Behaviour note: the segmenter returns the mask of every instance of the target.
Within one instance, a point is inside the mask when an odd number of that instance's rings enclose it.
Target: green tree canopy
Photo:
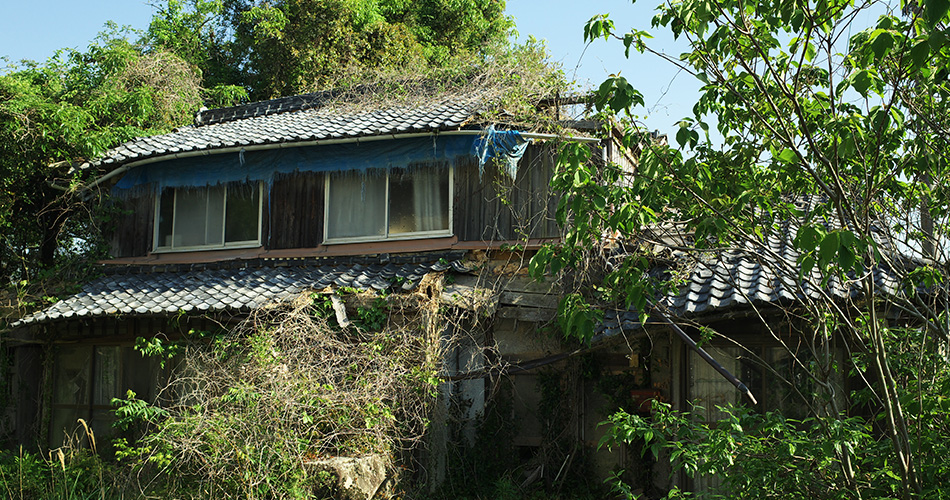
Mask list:
[[[461,60],[470,64],[479,60],[494,46],[503,45],[513,24],[504,14],[504,2],[495,0],[429,0],[421,1],[387,0],[282,0],[274,2],[243,0],[170,0],[154,17],[145,37],[154,48],[174,52],[202,70],[206,87],[212,89],[222,85],[236,85],[248,90],[252,99],[257,100],[318,90],[337,85],[348,75],[353,82],[380,70],[443,66]]]
[[[0,235],[0,275],[5,280],[31,280],[55,264],[61,243],[71,247],[75,237],[85,240],[94,233],[94,218],[77,218],[70,224],[70,217],[80,209],[80,200],[64,192],[81,175],[75,167],[101,154],[109,147],[134,137],[166,130],[190,121],[201,100],[198,76],[190,65],[171,53],[162,51],[143,52],[140,47],[129,41],[124,31],[114,29],[100,36],[85,52],[63,49],[45,63],[28,63],[0,76]]]
[[[811,466],[826,498],[939,497],[948,472],[946,443],[950,424],[941,404],[948,377],[945,359],[950,333],[946,298],[950,204],[946,110],[950,56],[947,1],[930,0],[891,11],[877,2],[740,0],[684,0],[660,5],[652,26],[686,41],[689,49],[678,58],[666,58],[704,84],[691,116],[683,117],[673,146],[653,141],[631,120],[643,97],[628,80],[610,77],[597,91],[597,109],[631,125],[624,141],[647,146],[635,169],[590,166],[585,148],[565,147],[555,184],[565,192],[559,215],[571,224],[564,244],[546,248],[531,262],[535,272],[577,266],[611,234],[632,241],[630,257],[585,291],[587,298],[608,307],[635,308],[645,316],[663,313],[650,302],[671,282],[651,282],[649,271],[659,257],[651,252],[658,241],[677,241],[684,269],[717,255],[748,255],[798,284],[790,290],[800,298],[786,308],[785,324],[792,325],[807,356],[789,350],[818,390],[804,392],[801,400],[826,444],[827,467]],[[600,15],[587,22],[585,38],[617,40],[629,54],[659,54],[646,31],[618,32],[609,17]],[[714,471],[728,478],[727,488],[766,478],[749,476],[753,463],[732,464],[744,454],[728,455]],[[568,325],[591,325],[597,310],[574,295],[562,308]],[[844,372],[865,385],[842,406],[832,378]],[[766,487],[788,498],[809,498],[806,488],[770,477]],[[799,251],[798,262],[785,263],[762,242],[775,237]],[[649,438],[654,430],[617,418],[617,436]],[[785,345],[776,325],[759,316],[776,345]],[[774,465],[794,469],[810,466],[787,457]],[[848,353],[844,367],[830,354],[843,345]],[[830,285],[848,287],[849,298],[825,292]],[[879,281],[882,272],[895,277],[897,288],[887,288]],[[793,220],[794,234],[781,234],[782,222]],[[710,139],[710,123],[715,123],[721,139]],[[744,497],[741,488],[728,490],[730,497]],[[583,339],[592,330],[574,328]],[[857,20],[877,17],[870,26]],[[849,420],[858,411],[867,417]]]

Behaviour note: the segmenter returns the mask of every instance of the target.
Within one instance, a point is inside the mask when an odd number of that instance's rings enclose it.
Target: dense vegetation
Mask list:
[[[561,222],[572,221],[565,242],[542,250],[531,264],[535,271],[577,267],[608,234],[632,241],[627,259],[607,262],[609,273],[562,304],[567,331],[587,340],[603,306],[635,309],[659,322],[665,312],[651,303],[664,286],[677,283],[676,269],[691,269],[698,263],[744,255],[779,276],[798,299],[778,309],[761,303],[749,305],[768,342],[782,348],[806,378],[786,381],[808,418],[796,421],[776,414],[759,415],[724,408],[729,419],[719,425],[661,407],[651,422],[622,412],[610,418],[608,443],[646,443],[645,452],[667,455],[686,474],[713,474],[723,482],[711,493],[724,498],[943,498],[950,469],[946,446],[950,425],[946,411],[948,328],[948,262],[950,135],[946,126],[950,48],[948,4],[942,1],[902,2],[900,11],[893,5],[832,0],[808,1],[686,0],[661,5],[651,25],[685,41],[688,48],[680,57],[663,57],[704,84],[691,116],[683,117],[673,145],[651,143],[632,125],[624,140],[648,145],[635,172],[590,168],[584,148],[565,147],[555,184],[567,194],[561,201]],[[623,76],[609,78],[597,91],[597,109],[630,123],[645,98]],[[618,31],[608,16],[596,16],[585,27],[587,40],[617,40],[629,54],[658,55],[646,30]],[[658,241],[677,242],[673,282],[649,273],[659,257],[652,252]],[[786,262],[765,243],[766,238],[785,242],[800,254],[796,262]],[[705,341],[728,340],[731,333],[696,324]],[[747,346],[738,345],[744,358],[766,370],[776,370]],[[617,490],[636,496],[618,475]],[[842,395],[842,377],[857,390]],[[859,23],[865,18],[876,19],[870,27]]]
[[[534,273],[583,268],[609,236],[649,243],[659,227],[686,244],[676,250],[690,263],[724,250],[762,250],[761,239],[792,218],[801,222],[789,238],[802,257],[779,271],[798,278],[803,292],[842,282],[856,292],[847,298],[801,293],[802,301],[782,313],[805,351],[789,351],[810,382],[798,392],[809,416],[796,420],[777,414],[725,407],[726,422],[712,425],[659,405],[652,420],[621,412],[610,417],[605,445],[627,443],[666,458],[686,473],[721,476],[721,488],[711,494],[731,498],[942,498],[950,472],[947,351],[950,334],[946,296],[950,208],[947,109],[950,50],[949,5],[946,1],[907,2],[900,11],[840,0],[802,1],[686,0],[662,5],[652,24],[688,41],[689,51],[671,61],[705,85],[691,117],[684,117],[673,145],[658,144],[640,134],[634,115],[644,97],[623,77],[613,76],[597,90],[597,110],[629,127],[624,141],[648,146],[635,173],[611,165],[592,167],[586,147],[564,146],[555,184],[564,194],[559,212],[562,224],[571,221],[565,242],[541,250],[531,263]],[[523,80],[521,70],[537,75],[519,96],[537,95],[563,84],[536,46],[510,47],[504,42],[511,25],[500,2],[451,0],[415,2],[354,0],[316,1],[168,0],[143,34],[108,31],[84,52],[63,51],[44,63],[23,63],[0,77],[0,283],[10,284],[9,303],[58,293],[48,278],[75,278],[76,265],[98,255],[107,213],[87,211],[94,194],[75,188],[96,169],[74,169],[122,140],[188,123],[197,108],[380,80],[382,72],[393,88],[438,73],[440,81]],[[223,460],[239,463],[250,476],[235,477],[228,492],[246,497],[292,495],[319,486],[319,479],[286,476],[282,458],[317,453],[306,443],[279,440],[280,446],[300,446],[271,462],[207,445],[218,439],[234,440],[223,424],[235,410],[259,410],[258,398],[273,394],[268,371],[280,366],[287,351],[265,326],[242,338],[248,351],[210,351],[212,360],[249,359],[263,388],[233,383],[198,409],[186,408],[174,419],[159,420],[132,397],[119,403],[134,420],[155,424],[153,438],[119,449],[139,469],[174,465],[175,478],[200,484],[201,464]],[[631,256],[562,302],[562,330],[587,342],[605,307],[635,307],[645,315],[660,314],[650,303],[664,283],[651,282],[652,245],[630,246]],[[84,496],[130,478],[79,451],[73,456],[5,455],[2,482],[12,491]],[[628,52],[654,54],[647,31],[618,32],[608,16],[597,16],[585,28],[587,40],[617,40]],[[360,400],[344,420],[370,430],[387,425],[403,407]],[[370,432],[338,445],[380,452],[398,448],[418,430],[413,423],[406,437],[388,441]],[[363,349],[389,349],[402,332],[376,328],[347,339]],[[286,436],[313,430],[312,412],[305,410],[280,431]],[[326,400],[337,383],[310,380],[322,389],[291,396]],[[835,391],[842,373],[857,383],[858,389],[843,399]],[[882,288],[874,276],[881,268],[897,277],[897,291]],[[172,438],[197,435],[208,440],[190,448],[176,447]],[[428,366],[408,377],[428,389]],[[620,474],[615,483],[618,492],[636,495]],[[788,336],[762,321],[779,346]],[[856,24],[869,10],[877,19],[872,27]],[[818,200],[806,213],[795,200]],[[222,425],[202,435],[204,420]],[[848,346],[844,359],[831,354],[841,345]],[[712,340],[727,335],[703,328]]]

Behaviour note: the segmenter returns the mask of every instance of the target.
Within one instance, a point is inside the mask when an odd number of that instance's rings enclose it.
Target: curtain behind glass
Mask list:
[[[330,174],[328,194],[327,223],[327,238],[385,237],[386,205],[386,175],[384,170],[372,170],[367,172],[340,172]]]
[[[390,234],[448,230],[448,180],[449,172],[447,167],[423,167],[410,170],[398,169],[390,172]]]

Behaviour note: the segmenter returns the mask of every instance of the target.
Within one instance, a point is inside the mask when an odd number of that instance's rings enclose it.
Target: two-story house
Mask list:
[[[467,416],[474,419],[483,410],[490,371],[484,370],[485,348],[494,345],[506,364],[547,357],[560,351],[559,343],[540,329],[553,319],[557,298],[550,284],[536,284],[524,277],[525,253],[561,236],[554,214],[559,196],[548,186],[555,166],[556,143],[568,137],[507,127],[483,116],[492,104],[477,96],[447,96],[422,105],[373,108],[351,106],[318,93],[199,112],[194,124],[163,135],[137,139],[112,149],[92,166],[102,172],[87,188],[106,189],[122,210],[112,239],[112,258],[101,263],[102,276],[84,285],[81,292],[15,323],[12,343],[15,414],[11,441],[57,446],[80,417],[105,436],[113,419],[110,402],[130,389],[146,400],[155,398],[168,370],[133,350],[134,339],[234,323],[248,312],[311,291],[345,287],[382,291],[410,290],[430,273],[456,272],[446,287],[446,307],[477,308],[490,325],[475,343],[457,348],[446,362],[444,391],[461,393],[469,402]],[[519,419],[524,422],[517,445],[529,450],[541,445],[535,377],[528,369],[513,378]],[[575,122],[571,140],[587,143],[598,152],[595,158],[633,165],[633,159],[612,140],[599,138],[593,122]],[[583,429],[594,429],[601,416],[582,416],[591,406],[576,410]]]
[[[685,408],[686,401],[700,399],[715,419],[713,405],[738,401],[736,389],[665,325],[642,325],[637,311],[608,312],[593,349],[569,353],[550,332],[559,292],[551,283],[531,282],[524,273],[530,251],[561,237],[554,217],[559,195],[550,188],[558,140],[582,141],[597,151],[596,159],[635,167],[635,153],[621,149],[613,137],[600,137],[597,123],[571,122],[572,135],[535,133],[485,117],[492,104],[477,96],[444,96],[422,105],[359,108],[318,93],[199,112],[193,125],[120,145],[92,166],[103,173],[87,187],[105,189],[123,210],[114,230],[111,259],[101,263],[102,276],[84,285],[82,291],[15,323],[11,343],[13,386],[12,442],[57,445],[80,417],[104,435],[113,419],[110,401],[131,389],[144,399],[154,399],[169,371],[132,349],[135,338],[234,324],[253,310],[293,299],[308,291],[346,288],[398,292],[415,289],[426,276],[444,274],[444,307],[484,317],[479,330],[450,351],[444,362],[442,393],[466,399],[464,419],[477,420],[501,376],[512,390],[511,419],[519,425],[512,444],[528,464],[544,445],[556,411],[559,426],[590,451],[594,467],[605,472],[619,465],[652,478],[638,453],[595,451],[605,410],[660,397]],[[801,298],[801,286],[788,276],[799,256],[787,242],[788,227],[766,241],[772,260],[759,258],[757,249],[713,256],[696,264],[679,290],[659,302],[668,315],[729,333],[740,343],[706,345],[726,370],[744,380],[768,407],[781,407],[790,394],[773,386],[736,346],[750,347],[773,367],[794,371],[789,352],[769,341],[760,319],[771,314],[774,329],[788,328],[783,307]],[[556,378],[542,372],[583,356],[592,357],[598,373]],[[555,459],[567,467],[570,452]],[[552,405],[551,394],[565,399]]]

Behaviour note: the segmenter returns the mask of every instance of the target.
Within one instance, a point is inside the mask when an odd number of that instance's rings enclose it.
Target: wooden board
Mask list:
[[[554,217],[560,195],[551,190],[550,183],[554,170],[554,146],[549,144],[536,144],[529,147],[520,162],[516,179],[512,180],[507,174],[491,164],[486,164],[480,174],[477,162],[472,158],[460,159],[455,166],[455,203],[454,230],[460,241],[508,241],[515,243],[526,238],[552,238],[561,235]]]
[[[265,246],[269,249],[312,248],[322,243],[324,218],[324,190],[325,182],[323,173],[307,172],[296,172],[291,174],[279,175],[275,178],[271,191],[269,226],[269,234],[264,235]]]
[[[121,212],[117,217],[115,229],[111,241],[111,252],[114,257],[143,257],[151,250],[153,239],[153,228],[155,199],[152,191],[146,191],[137,196],[126,199],[119,199],[117,202]]]
[[[498,316],[505,319],[516,319],[520,321],[539,322],[547,322],[553,320],[556,315],[556,309],[537,308],[531,307],[506,306],[498,308]]]

